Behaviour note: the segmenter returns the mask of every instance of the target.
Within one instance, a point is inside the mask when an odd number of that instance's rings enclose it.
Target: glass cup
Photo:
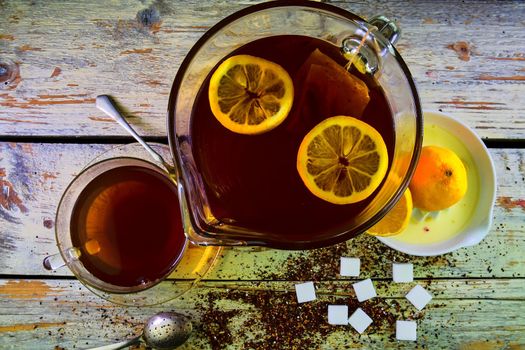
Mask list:
[[[56,242],[60,253],[47,257],[44,261],[44,267],[49,270],[54,270],[65,265],[69,268],[79,281],[96,294],[112,302],[125,305],[141,306],[158,304],[179,296],[193,287],[213,265],[220,250],[220,247],[207,247],[197,246],[189,242],[183,234],[181,229],[181,249],[173,252],[173,256],[169,258],[169,265],[165,267],[163,274],[152,280],[145,280],[139,284],[131,286],[125,286],[110,282],[96,275],[83,258],[81,254],[90,254],[86,248],[90,241],[84,244],[85,249],[75,246],[73,235],[77,234],[72,224],[79,199],[87,197],[81,195],[92,181],[98,177],[110,171],[124,167],[132,167],[159,177],[168,192],[172,191],[177,202],[177,184],[174,180],[174,176],[162,168],[160,164],[147,160],[149,156],[139,144],[131,144],[112,149],[100,156],[92,162],[69,184],[62,197],[59,204],[56,217]],[[139,252],[136,257],[137,263],[147,267],[153,261],[143,261]],[[162,145],[152,145],[157,151],[167,153],[166,146]],[[144,240],[152,239],[156,236],[151,232],[144,232]],[[118,257],[118,251],[113,256]],[[94,254],[99,254],[95,249]]]
[[[326,246],[347,240],[365,231],[381,219],[401,197],[408,185],[418,160],[422,142],[423,119],[418,94],[410,72],[390,40],[396,41],[400,32],[396,25],[381,15],[368,22],[356,15],[331,5],[308,1],[281,1],[259,4],[242,10],[222,20],[208,31],[192,48],[181,65],[173,83],[168,106],[168,128],[171,150],[178,168],[178,180],[181,187],[180,198],[184,213],[184,220],[188,222],[188,236],[191,241],[205,245],[257,245],[287,249],[305,249]],[[395,144],[390,169],[382,185],[371,202],[343,228],[321,230],[306,240],[296,240],[267,232],[257,232],[232,222],[225,222],[216,218],[210,208],[203,182],[201,170],[196,164],[191,131],[192,111],[201,87],[212,70],[234,50],[255,40],[278,35],[301,35],[323,40],[339,47],[345,57],[356,57],[362,61],[367,71],[382,87],[394,119]]]

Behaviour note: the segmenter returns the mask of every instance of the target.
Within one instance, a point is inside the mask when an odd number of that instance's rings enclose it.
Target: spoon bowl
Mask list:
[[[188,316],[173,312],[161,312],[150,317],[144,327],[142,334],[132,339],[118,343],[90,349],[91,350],[115,350],[120,349],[141,343],[141,342],[150,348],[164,350],[169,350],[177,348],[185,342],[190,336],[192,329],[192,323]]]
[[[156,349],[172,349],[181,345],[187,340],[191,333],[192,329],[192,325],[189,319],[185,316],[169,312],[163,312],[155,315],[149,319],[144,329],[143,338],[146,344]]]

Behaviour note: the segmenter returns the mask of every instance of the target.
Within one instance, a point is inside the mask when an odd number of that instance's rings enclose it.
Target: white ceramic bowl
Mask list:
[[[477,183],[470,184],[467,191],[479,191],[474,193],[478,199],[469,204],[471,208],[468,215],[457,215],[453,219],[456,225],[450,225],[446,222],[439,223],[439,220],[451,220],[450,215],[442,214],[435,216],[436,225],[441,224],[440,230],[448,230],[446,233],[447,239],[429,242],[421,242],[417,240],[402,238],[403,234],[390,237],[377,237],[381,242],[394,249],[411,255],[422,256],[433,256],[448,253],[463,247],[473,246],[479,243],[488,233],[492,224],[493,209],[496,195],[496,177],[494,165],[487,149],[479,137],[468,127],[452,117],[442,113],[428,111],[424,112],[425,136],[432,126],[445,130],[451,135],[449,146],[445,137],[433,143],[454,150],[454,143],[458,148],[458,142],[463,145],[462,149],[470,154],[470,170],[467,166],[467,171],[477,171]],[[423,145],[427,144],[424,136]],[[411,222],[409,226],[417,223]]]

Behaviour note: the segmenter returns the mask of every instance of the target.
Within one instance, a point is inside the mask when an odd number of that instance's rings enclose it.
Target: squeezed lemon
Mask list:
[[[423,147],[416,170],[410,183],[410,189],[412,193],[414,207],[418,208],[425,211],[437,211],[446,209],[459,202],[467,191],[468,185],[466,170],[460,158],[451,149],[433,145]]]
[[[411,221],[406,229],[400,234],[391,238],[401,242],[421,245],[437,243],[445,241],[453,237],[463,230],[469,223],[469,219],[473,216],[479,197],[479,187],[480,181],[478,172],[473,159],[469,151],[466,147],[458,138],[436,124],[428,123],[425,126],[423,145],[437,145],[453,150],[458,156],[466,168],[468,187],[467,191],[463,198],[457,203],[449,208],[440,211],[430,212],[424,212],[414,209]]]

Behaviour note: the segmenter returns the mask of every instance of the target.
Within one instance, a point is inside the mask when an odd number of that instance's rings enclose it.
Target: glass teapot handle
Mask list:
[[[395,45],[399,39],[401,34],[401,31],[398,25],[393,21],[382,15],[377,15],[379,16],[375,16],[368,20],[368,23],[378,28],[378,31],[388,40],[389,40],[392,45]]]
[[[370,33],[379,33],[387,40],[389,44],[394,45],[400,38],[401,31],[398,25],[383,15],[379,15],[371,18],[367,23],[371,25],[366,32],[358,30],[355,34],[347,37],[343,40],[341,49],[343,54],[349,61],[347,69],[354,63],[361,73],[374,75],[381,70],[381,63],[382,57],[388,54],[389,49],[387,43],[382,44],[380,48],[375,41],[371,38]]]

